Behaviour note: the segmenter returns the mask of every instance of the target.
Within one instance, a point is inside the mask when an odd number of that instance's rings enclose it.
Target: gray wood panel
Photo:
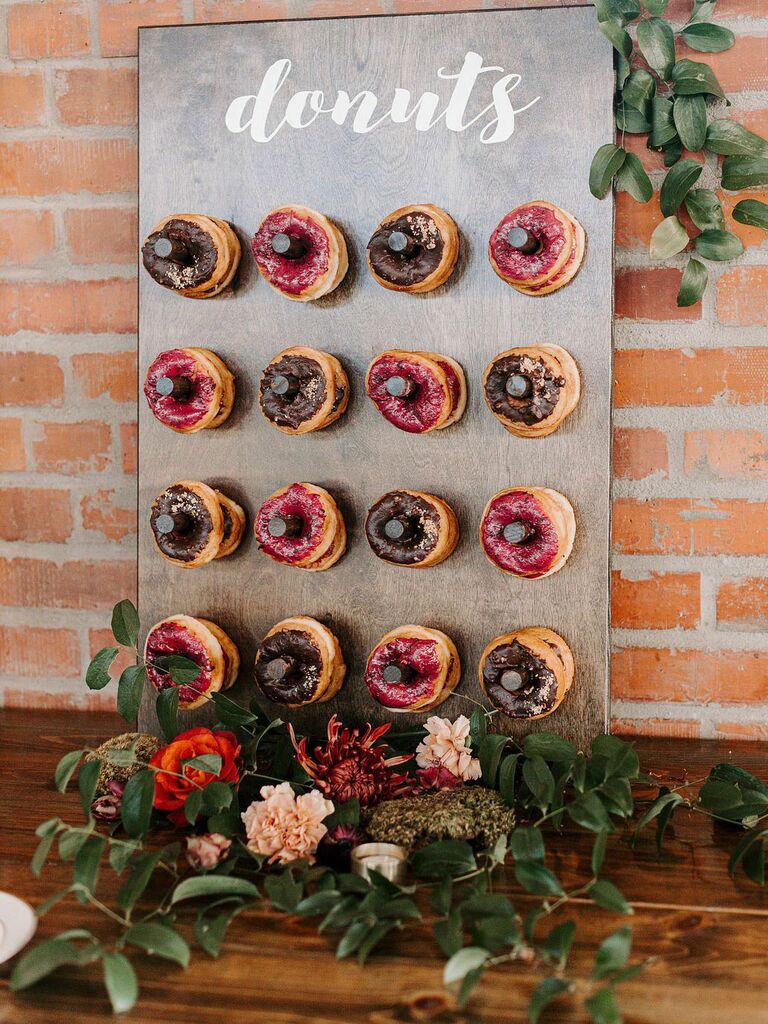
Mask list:
[[[458,644],[465,672],[456,693],[478,700],[477,662],[485,642],[501,632],[528,625],[548,625],[568,638],[577,663],[575,686],[559,711],[531,727],[555,729],[581,742],[606,726],[609,569],[612,268],[613,204],[594,200],[588,190],[588,167],[596,147],[612,138],[610,47],[598,31],[591,8],[561,9],[142,29],[140,53],[140,229],[143,236],[163,215],[194,211],[228,219],[239,231],[245,252],[236,289],[212,301],[186,300],[159,287],[140,269],[140,374],[159,351],[176,345],[214,348],[237,375],[237,409],[223,429],[179,436],[155,422],[140,395],[139,487],[140,515],[139,568],[141,617],[146,626],[173,612],[211,617],[230,633],[242,650],[244,668],[233,695],[247,699],[255,693],[251,667],[257,642],[271,625],[290,614],[313,614],[337,631],[350,668],[346,685],[334,702],[289,714],[299,727],[319,732],[333,710],[349,722],[384,721],[390,714],[372,702],[361,680],[366,656],[383,632],[411,621],[444,629]],[[374,91],[384,106],[396,85],[449,97],[452,83],[437,79],[438,67],[457,72],[468,50],[524,78],[513,96],[518,107],[539,95],[539,103],[518,117],[515,134],[503,144],[482,145],[475,129],[452,133],[441,124],[421,134],[411,124],[386,124],[363,136],[322,117],[304,131],[286,127],[267,145],[225,130],[224,115],[233,97],[255,91],[267,66],[284,56],[294,63],[283,101],[296,89]],[[485,560],[476,534],[487,497],[514,484],[553,486],[572,499],[579,527],[573,553],[564,570],[542,581],[526,581],[503,575]],[[258,277],[247,244],[266,210],[293,201],[324,211],[345,230],[351,269],[339,291],[318,303],[285,301]],[[496,353],[515,344],[559,343],[576,356],[584,388],[579,408],[553,436],[535,440],[512,437],[488,412],[481,391],[481,371]],[[486,257],[487,238],[504,212],[533,197],[550,199],[574,213],[587,230],[588,248],[584,266],[573,284],[550,296],[531,300],[496,278]],[[435,435],[410,436],[384,422],[363,392],[365,368],[377,351],[394,346],[445,352],[463,363],[471,395],[461,423]],[[408,202],[432,202],[450,211],[462,233],[461,265],[446,286],[424,297],[392,293],[375,284],[364,266],[365,244],[379,219]],[[237,555],[190,572],[177,569],[154,552],[147,514],[154,495],[181,477],[206,480],[242,502],[249,515],[249,531]],[[350,375],[354,392],[347,415],[326,431],[300,437],[284,437],[263,420],[255,398],[259,374],[274,353],[290,343],[316,346],[340,356]],[[294,480],[310,480],[332,491],[344,512],[349,534],[349,550],[338,566],[318,575],[276,565],[259,552],[250,530],[253,512],[271,491]],[[390,567],[372,556],[362,530],[366,509],[383,491],[398,487],[420,488],[445,497],[458,512],[463,537],[454,555],[437,568],[419,571]],[[471,713],[473,704],[454,695],[439,713]],[[470,114],[490,102],[488,86],[471,99]],[[411,727],[427,716],[395,715],[397,727]],[[207,709],[185,715],[190,725],[211,720]],[[154,718],[148,701],[141,716],[146,726]]]

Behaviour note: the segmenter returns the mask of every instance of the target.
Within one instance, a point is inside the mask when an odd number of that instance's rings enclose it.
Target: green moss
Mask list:
[[[130,732],[113,737],[103,743],[85,758],[86,761],[95,760],[102,760],[95,795],[102,795],[108,792],[107,783],[114,780],[123,783],[137,773],[163,745],[161,741],[149,734]],[[134,764],[126,766],[111,764],[108,760],[109,751],[126,750],[132,747],[136,743]]]
[[[480,786],[468,786],[456,789],[440,791],[419,796],[383,802],[375,808],[365,829],[374,841],[395,843],[412,848],[423,846],[440,839],[453,838],[474,842],[481,848],[491,847],[500,836],[510,833],[514,826],[514,813],[497,792]]]

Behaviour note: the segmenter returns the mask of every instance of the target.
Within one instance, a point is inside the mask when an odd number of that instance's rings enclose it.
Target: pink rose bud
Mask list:
[[[210,870],[214,868],[225,859],[231,846],[231,840],[218,833],[213,833],[188,837],[186,855],[188,863],[196,870]]]
[[[113,822],[119,819],[121,810],[121,797],[112,794],[99,797],[94,800],[91,805],[91,813],[95,820],[103,822]]]

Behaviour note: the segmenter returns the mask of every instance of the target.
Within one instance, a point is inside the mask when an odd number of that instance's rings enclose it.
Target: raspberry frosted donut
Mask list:
[[[417,293],[428,292],[442,285],[454,270],[459,254],[459,235],[455,223],[445,211],[431,204],[417,204],[400,208],[380,222],[370,240],[367,249],[368,268],[377,283],[390,290]]]
[[[418,568],[426,568],[439,564],[453,552],[459,539],[459,529],[455,514],[448,504],[436,496],[423,492],[401,489],[386,493],[375,502],[368,511],[365,526],[366,536],[373,552],[381,559],[394,565]]]
[[[144,646],[144,661],[149,681],[159,691],[174,687],[178,688],[180,709],[189,710],[202,705],[211,694],[234,682],[239,666],[239,651],[225,632],[209,621],[176,614],[163,620],[150,629]],[[193,661],[200,669],[198,676],[191,682],[179,685],[173,681],[166,664],[166,658],[180,655]]]
[[[583,258],[585,238],[583,230],[570,214],[551,203],[541,200],[536,200],[522,205],[506,214],[494,230],[489,241],[489,259],[494,270],[503,280],[527,294],[547,294],[567,284],[576,274]]]
[[[176,432],[193,433],[203,429],[217,427],[227,419],[233,407],[235,390],[233,376],[224,363],[213,353],[203,348],[177,348],[160,353],[148,368],[143,389],[149,407],[158,421]]]
[[[534,579],[546,577],[561,569],[571,552],[575,535],[575,519],[572,507],[566,497],[552,489],[536,487],[530,488],[519,487],[500,491],[490,499],[484,511],[480,528],[480,539],[485,554],[494,565],[503,571],[519,577]]]
[[[241,256],[240,243],[232,228],[224,221],[212,217],[190,214],[177,214],[167,217],[153,228],[142,245],[142,259],[145,268],[157,283],[186,297],[205,298],[214,296],[229,286],[234,278]]]
[[[416,625],[405,625],[388,632],[379,642],[368,657],[365,673],[365,682],[371,695],[376,702],[396,713],[423,711],[436,707],[450,696],[458,682],[461,674],[461,665],[457,649],[450,637],[438,630]]]
[[[544,627],[530,627],[496,637],[486,647],[480,659],[479,678],[481,687],[494,706],[507,717],[515,719],[536,719],[544,717],[556,710],[572,686],[574,675],[574,663],[572,654],[565,640],[552,630]]]
[[[325,702],[336,696],[343,684],[346,668],[340,645],[331,630],[313,618],[306,616],[295,616],[279,622],[269,631],[257,649],[255,671],[256,681],[263,694],[271,701],[289,707],[300,707],[308,704]]]
[[[287,434],[301,434],[320,430],[334,422],[347,410],[350,388],[347,375],[338,359],[327,353],[305,346],[294,346],[279,353],[265,369],[260,382],[260,405],[262,413],[271,425]]]
[[[245,522],[245,514],[242,508],[231,499],[200,481],[183,480],[170,485],[153,502],[150,513],[150,524],[156,548],[165,559],[182,568],[196,568],[220,557],[224,557],[234,552],[242,539]]]
[[[332,496],[324,489],[309,483],[294,483],[275,492],[263,503],[256,517],[254,532],[264,553],[277,562],[312,571],[324,571],[337,562],[344,552],[346,543],[346,532],[343,518]]]
[[[348,269],[347,247],[341,231],[323,214],[301,205],[287,205],[270,211],[262,221],[252,241],[252,251],[260,274],[277,291],[286,298],[304,302],[318,299],[334,290],[342,281]]]
[[[542,437],[553,433],[577,405],[580,395],[580,376],[576,363],[567,351],[556,345],[518,347],[506,350],[494,358],[484,373],[483,384],[486,403],[496,417],[510,433],[525,437]]]
[[[366,390],[381,414],[396,427],[410,433],[424,433],[449,426],[460,418],[466,405],[466,385],[463,370],[455,360],[438,354],[400,350],[387,350],[377,356],[369,367],[366,378]]]

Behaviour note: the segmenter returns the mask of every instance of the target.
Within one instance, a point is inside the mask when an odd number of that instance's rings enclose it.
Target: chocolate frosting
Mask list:
[[[260,402],[263,413],[270,422],[293,429],[298,429],[302,424],[316,415],[326,398],[326,381],[320,364],[314,359],[298,355],[287,355],[269,365],[262,376],[260,384]],[[291,396],[274,394],[271,390],[271,382],[278,374],[296,378],[299,388],[296,394]],[[340,396],[336,396],[336,408],[343,395],[343,389]]]
[[[443,256],[444,242],[438,226],[430,216],[420,211],[405,215],[383,224],[375,231],[368,244],[368,251],[371,264],[378,276],[389,283],[399,286],[407,286],[421,283],[438,269]],[[400,231],[415,239],[418,245],[411,255],[392,252],[388,247],[389,234],[393,231]]]
[[[156,498],[152,506],[150,517],[150,525],[160,550],[168,557],[181,562],[192,561],[205,547],[209,540],[213,525],[210,514],[202,500],[197,494],[177,485],[173,485]],[[173,531],[167,534],[159,533],[156,528],[156,520],[163,514],[173,515],[180,512],[184,513],[191,522],[190,528],[181,532]]]
[[[222,511],[223,524],[222,545],[226,543],[232,533],[233,527],[233,520],[228,508],[225,503],[220,503],[221,513]]]
[[[373,551],[379,558],[401,565],[412,565],[420,563],[433,551],[439,540],[440,515],[435,507],[423,498],[401,491],[391,491],[381,497],[368,511],[365,527],[367,539]],[[394,540],[385,535],[385,525],[391,518],[406,517],[413,530],[413,535],[406,540]]]
[[[566,383],[564,377],[556,376],[544,361],[527,355],[516,354],[502,357],[493,363],[485,383],[485,391],[489,404],[496,414],[512,422],[521,422],[528,426],[534,425],[548,418],[556,407],[562,389]],[[507,380],[514,375],[519,375],[531,381],[530,394],[520,398],[512,397],[506,390]]]
[[[322,669],[322,657],[311,635],[307,631],[286,629],[278,631],[265,639],[258,648],[256,659],[255,674],[257,684],[268,699],[279,704],[303,704],[311,702],[318,685]],[[266,670],[268,663],[277,658],[291,658],[295,666],[291,673],[277,681],[270,678]]]
[[[142,250],[143,265],[156,282],[167,288],[177,290],[197,287],[210,280],[216,267],[217,259],[217,250],[211,235],[194,223],[177,218],[169,221],[164,225],[162,231],[150,234],[144,243]],[[162,237],[181,242],[190,253],[190,262],[182,264],[169,259],[158,257],[154,250],[154,243]]]
[[[524,719],[545,713],[553,707],[557,696],[557,680],[552,670],[526,647],[515,640],[510,644],[506,642],[493,649],[485,659],[482,670],[485,691],[492,703],[504,714],[511,718]],[[513,669],[520,673],[524,684],[511,693],[501,685],[502,674],[508,669]]]

